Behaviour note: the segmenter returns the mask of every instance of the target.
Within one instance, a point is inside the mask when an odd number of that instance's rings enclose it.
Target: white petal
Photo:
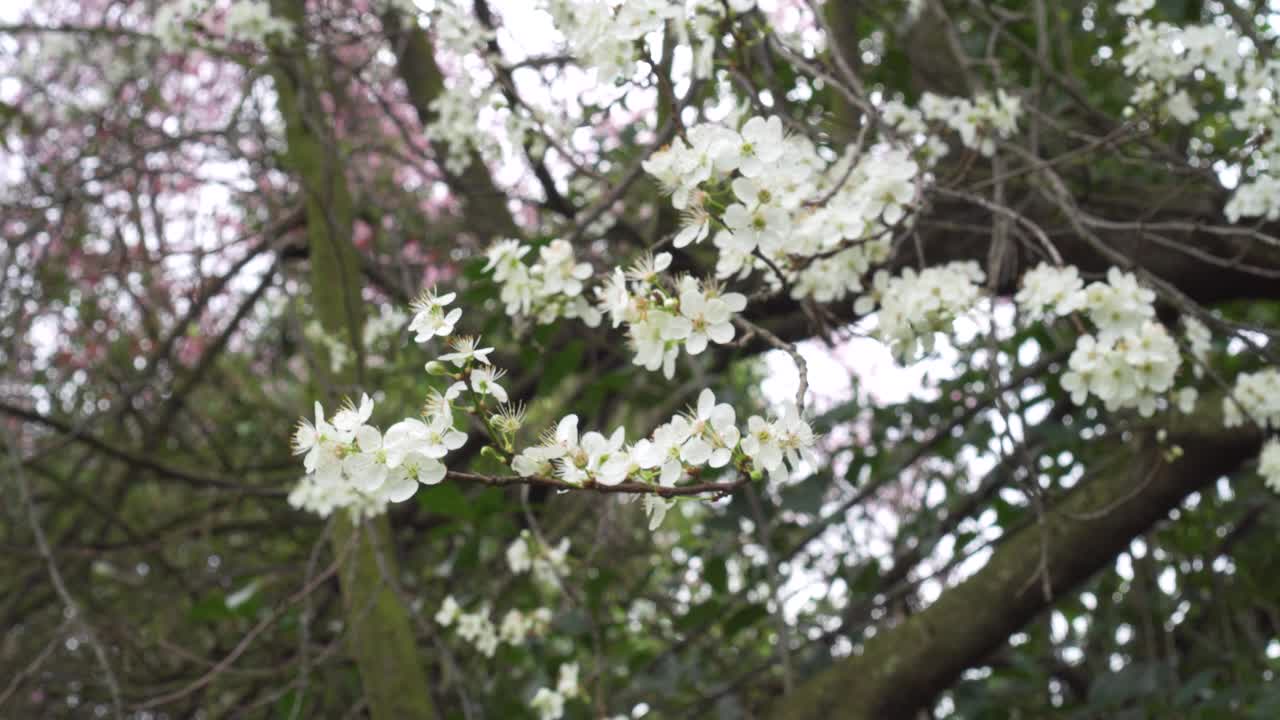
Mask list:
[[[383,488],[383,494],[386,499],[392,502],[402,502],[412,497],[416,492],[418,487],[418,483],[408,476],[398,475],[394,478],[389,480]]]
[[[664,457],[659,448],[647,439],[641,439],[635,445],[632,450],[632,456],[640,467],[644,469],[650,469],[656,467],[662,463]]]
[[[433,485],[442,481],[446,474],[446,467],[441,462],[430,460],[420,464],[418,474],[418,481],[424,484]]]
[[[715,405],[715,396],[711,389],[707,388],[702,390],[699,396],[697,404],[697,416],[700,418],[710,418]]]
[[[707,335],[701,332],[694,332],[686,339],[685,343],[686,351],[691,355],[698,355],[705,351],[707,346]]]
[[[680,340],[685,338],[692,332],[693,326],[689,319],[684,317],[671,317],[665,324],[662,329],[662,337],[666,340]]]
[[[664,519],[671,502],[654,495],[646,495],[644,498],[644,508],[650,519],[648,527],[650,531],[655,531],[662,523]]]
[[[726,322],[709,326],[707,332],[711,339],[718,344],[725,344],[733,340],[735,333],[734,325]]]
[[[747,302],[746,296],[740,293],[726,293],[719,298],[724,303],[731,312],[738,313],[745,309]]]
[[[681,447],[681,456],[683,460],[691,465],[703,465],[709,460],[712,454],[712,448],[706,441],[701,438],[691,438]]]
[[[609,447],[615,450],[619,449],[625,441],[625,427],[619,426],[609,438]]]
[[[357,443],[361,451],[367,453],[374,452],[381,448],[382,444],[382,439],[381,435],[377,429],[368,425],[364,425],[359,428],[356,435]]]
[[[671,458],[663,464],[659,481],[661,485],[668,487],[674,486],[682,474],[683,466],[678,460]]]
[[[732,457],[732,452],[727,448],[718,448],[713,451],[709,460],[708,465],[713,468],[719,468],[723,467],[729,463]]]
[[[560,442],[570,445],[576,445],[578,433],[578,418],[576,414],[571,414],[566,416],[557,424],[556,437]]]
[[[735,412],[732,406],[727,403],[721,403],[710,410],[710,412],[706,415],[717,432],[723,435],[727,430],[731,429],[736,432],[735,417]],[[704,416],[700,408],[699,416]]]

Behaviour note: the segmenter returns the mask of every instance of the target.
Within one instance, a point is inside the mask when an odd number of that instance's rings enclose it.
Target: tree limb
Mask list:
[[[867,641],[861,652],[836,663],[772,707],[772,717],[796,720],[843,718],[851,720],[904,717],[929,704],[966,669],[980,663],[1018,630],[1051,605],[1034,580],[1045,571],[1054,597],[1062,597],[1108,564],[1138,536],[1160,521],[1189,494],[1234,471],[1257,452],[1261,440],[1257,433],[1222,427],[1219,413],[1207,412],[1171,429],[1170,441],[1182,447],[1184,455],[1170,464],[1163,459],[1163,448],[1148,440],[1142,442],[1134,462],[1075,487],[1043,516],[1046,527],[1028,526],[1002,541],[983,570],[943,593],[933,605]],[[1133,486],[1150,472],[1152,480],[1137,494]],[[1042,532],[1050,538],[1046,558],[1041,558]],[[1111,511],[1095,517],[1088,513],[1108,507]],[[1132,452],[1133,448],[1116,448],[1120,452]]]

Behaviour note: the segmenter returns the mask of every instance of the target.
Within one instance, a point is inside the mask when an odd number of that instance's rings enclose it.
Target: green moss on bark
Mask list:
[[[317,77],[299,42],[294,48],[275,53],[273,70],[288,143],[286,163],[296,175],[304,195],[311,274],[312,304],[320,324],[332,335],[343,338],[356,350],[357,366],[320,380],[333,388],[353,387],[363,364],[360,345],[363,310],[359,257],[351,241],[353,222],[352,200],[335,144],[326,140],[325,114],[318,112],[311,84]],[[407,608],[390,585],[398,575],[389,522],[385,516],[356,527],[345,515],[336,519],[332,542],[335,554],[346,554],[339,576],[351,653],[357,666],[371,717],[375,720],[431,720],[437,716]],[[287,0],[282,9],[301,28],[303,5],[297,0]],[[326,373],[325,363],[318,363],[317,372]]]

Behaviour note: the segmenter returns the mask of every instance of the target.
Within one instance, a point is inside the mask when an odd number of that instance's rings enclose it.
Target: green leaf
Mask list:
[[[1115,707],[1131,699],[1150,695],[1159,688],[1161,666],[1156,663],[1139,662],[1129,665],[1116,672],[1099,676],[1090,687],[1089,702],[1091,707],[1100,708]]]
[[[305,696],[299,696],[295,690],[290,690],[282,696],[277,702],[275,706],[274,717],[284,719],[298,717],[307,717],[305,710]]]
[[[722,628],[726,640],[768,616],[768,609],[762,604],[751,604],[736,611],[723,623]]]
[[[713,619],[723,611],[723,606],[716,598],[711,598],[691,608],[676,624],[681,630],[692,630],[702,626]]]
[[[475,510],[472,504],[454,483],[441,483],[420,489],[416,496],[417,501],[422,508],[430,512],[466,520],[474,519]]]
[[[828,486],[829,476],[824,473],[816,473],[797,484],[784,487],[781,492],[781,503],[783,507],[794,512],[813,515],[820,510]]]
[[[194,604],[189,611],[190,619],[197,622],[217,622],[235,617],[235,613],[227,608],[224,594],[216,593],[202,599]]]
[[[537,394],[546,395],[554,391],[561,382],[580,366],[583,357],[585,345],[582,340],[574,340],[557,352],[553,353],[543,366],[543,373],[539,380]]]
[[[728,578],[727,566],[724,557],[717,557],[708,559],[704,577],[707,582],[716,592],[723,593],[727,592]]]
[[[1179,689],[1174,698],[1174,704],[1181,707],[1194,707],[1203,699],[1201,696],[1202,692],[1209,688],[1217,674],[1216,669],[1206,669],[1193,676]]]

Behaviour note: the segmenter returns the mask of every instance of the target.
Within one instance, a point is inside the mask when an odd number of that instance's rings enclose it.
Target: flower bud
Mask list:
[[[449,369],[445,364],[434,360],[425,364],[425,369],[428,374],[436,376],[445,376],[449,375]]]

